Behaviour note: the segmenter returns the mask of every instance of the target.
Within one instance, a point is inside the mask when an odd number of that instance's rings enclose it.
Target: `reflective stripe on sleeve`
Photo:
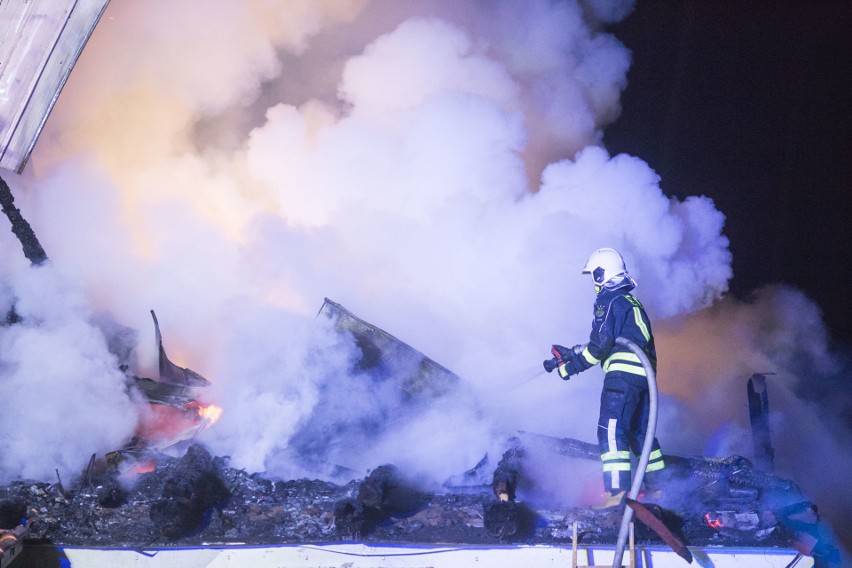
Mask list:
[[[588,347],[585,347],[581,353],[583,358],[592,366],[596,365],[600,363],[600,359],[595,358],[589,351]]]
[[[649,341],[651,336],[647,326],[644,321],[642,317],[642,313],[640,307],[634,307],[633,310],[635,321],[637,326],[640,330],[647,341]]]

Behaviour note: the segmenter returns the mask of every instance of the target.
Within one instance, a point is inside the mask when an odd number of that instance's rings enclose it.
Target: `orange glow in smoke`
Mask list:
[[[151,404],[147,413],[143,415],[137,427],[136,436],[148,442],[155,442],[173,438],[192,425],[192,421],[194,421],[195,413],[189,414],[184,410],[168,406]]]
[[[149,460],[135,464],[131,470],[132,473],[136,474],[140,474],[149,473],[155,470],[156,464],[154,460]]]
[[[137,427],[136,435],[143,440],[150,446],[156,446],[162,443],[172,443],[195,436],[199,432],[215,423],[222,416],[223,409],[217,405],[192,402],[181,408],[154,404],[150,405],[149,411],[141,419]]]

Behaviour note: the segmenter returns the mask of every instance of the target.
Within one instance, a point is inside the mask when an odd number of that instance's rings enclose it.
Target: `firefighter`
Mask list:
[[[574,375],[600,364],[605,372],[600,407],[598,426],[598,440],[602,463],[604,485],[607,495],[604,502],[594,508],[604,509],[621,505],[631,484],[631,451],[637,455],[642,454],[650,406],[650,398],[646,372],[639,357],[627,348],[614,342],[619,337],[624,337],[640,347],[656,370],[656,353],[649,319],[641,303],[629,293],[637,286],[635,280],[628,274],[622,255],[612,248],[602,248],[592,253],[582,271],[592,275],[597,294],[592,329],[588,344],[570,349],[555,344],[552,349],[555,358],[545,362],[545,369],[549,372],[556,368],[561,378],[567,380]],[[645,488],[656,497],[660,497],[659,486],[665,464],[659,443],[655,438],[644,478]]]

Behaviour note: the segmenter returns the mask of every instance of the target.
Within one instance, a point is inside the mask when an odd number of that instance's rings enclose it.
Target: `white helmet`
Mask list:
[[[594,281],[596,285],[601,286],[619,284],[627,279],[635,285],[635,281],[627,274],[627,270],[622,256],[615,250],[611,248],[601,248],[592,253],[581,273],[591,273]]]

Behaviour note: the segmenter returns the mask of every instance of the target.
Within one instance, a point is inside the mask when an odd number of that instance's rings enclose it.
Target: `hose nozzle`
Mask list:
[[[551,372],[558,367],[559,363],[559,359],[555,358],[543,361],[543,366],[546,372],[550,373]]]

